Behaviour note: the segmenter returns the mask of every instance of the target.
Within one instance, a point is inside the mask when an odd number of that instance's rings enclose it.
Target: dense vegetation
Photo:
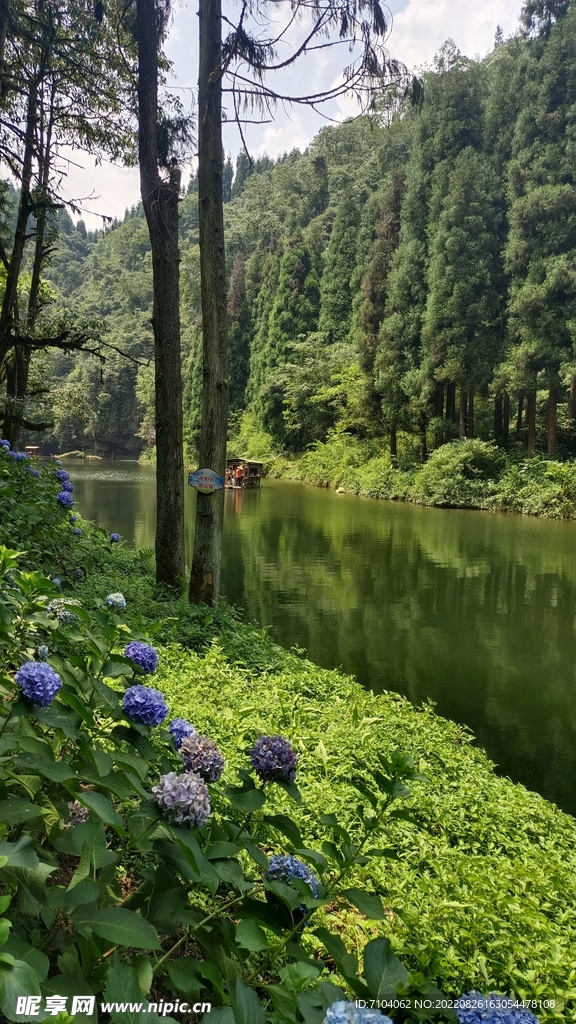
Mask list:
[[[231,434],[244,447],[298,454],[336,428],[349,437],[377,442],[378,450],[415,462],[451,438],[477,437],[507,447],[573,454],[576,390],[573,329],[576,296],[574,186],[572,143],[576,78],[572,57],[576,41],[576,7],[565,3],[553,7],[559,20],[504,42],[498,37],[493,52],[479,63],[465,58],[448,41],[425,77],[424,104],[415,108],[397,97],[373,116],[322,130],[304,154],[294,151],[275,162],[238,160],[234,179],[228,163],[225,178],[231,356]],[[91,355],[44,354],[41,364],[58,397],[54,430],[43,438],[51,448],[130,452],[154,444],[150,314],[151,288],[149,243],[140,207],[95,238],[61,214],[61,243],[50,272],[51,283],[87,318],[103,318],[103,337],[144,366],[111,351],[104,365]],[[197,184],[193,177],[181,207],[182,307],[187,442],[192,451],[198,440],[201,375],[197,214]]]
[[[432,983],[452,997],[472,988],[533,1000],[539,1020],[575,1020],[574,821],[537,795],[498,777],[467,731],[393,694],[368,695],[353,680],[282,651],[228,610],[193,607],[157,592],[146,558],[127,549],[58,504],[54,466],[35,474],[0,450],[0,541],[24,552],[19,557],[2,549],[0,594],[3,707],[2,753],[16,755],[2,764],[2,910],[14,929],[1,931],[0,1002],[4,1016],[13,1020],[15,995],[96,994],[99,1000],[203,998],[220,1007],[219,1024],[240,1021],[277,1024],[320,1024],[326,1006],[337,997],[401,991],[429,991]],[[152,685],[160,688],[175,715],[189,717],[199,731],[215,739],[227,757],[223,783],[210,783],[213,817],[208,825],[194,830],[162,820],[150,790],[160,774],[178,769],[178,756],[166,731],[132,720],[119,701],[126,686],[149,680],[123,650],[134,637],[154,642],[160,661]],[[259,734],[287,736],[298,754],[297,788],[269,784],[264,794],[246,773],[233,785],[247,764],[246,750]],[[262,877],[274,854],[295,853],[320,876],[330,895],[316,900],[301,880],[291,888]],[[17,695],[14,676],[24,661],[57,672],[64,685],[46,708]],[[364,858],[353,852],[374,804],[385,795],[385,815]],[[315,926],[293,936],[280,919],[302,905],[316,916]],[[333,884],[352,854],[356,857],[343,886]],[[404,806],[389,805],[391,775]],[[409,1011],[395,1009],[394,1021],[419,1019]],[[114,1010],[111,1020],[125,1024],[125,1016]],[[117,592],[121,580],[126,609]],[[417,778],[404,755],[417,765]]]

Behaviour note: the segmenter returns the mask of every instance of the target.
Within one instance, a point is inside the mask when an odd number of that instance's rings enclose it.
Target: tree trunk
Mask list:
[[[549,389],[547,415],[547,450],[550,455],[554,453],[556,445],[557,419],[557,391],[555,386],[551,385]]]
[[[467,394],[464,386],[460,386],[459,427],[459,435],[460,441],[466,437],[467,405]]]
[[[510,413],[510,397],[507,391],[504,395],[503,412],[503,424],[502,439],[504,447],[508,449],[509,443],[509,435]]]
[[[158,168],[157,142],[159,19],[154,0],[137,0],[139,131],[139,155],[141,194],[151,240],[153,283],[153,324],[155,360],[156,476],[156,583],[172,586],[183,586],[185,571],[184,524],[184,484],[181,365],[180,350],[178,211],[181,173],[176,167],[171,169],[168,180],[161,180]]]
[[[571,431],[573,431],[575,427],[576,413],[576,377],[572,377],[570,383],[568,411],[568,426]]]
[[[420,444],[420,461],[423,465],[427,459],[427,422],[425,413],[421,413],[419,422]]]
[[[440,419],[444,419],[444,395],[445,387],[443,382],[438,382],[436,390],[436,416]],[[445,438],[442,430],[437,430],[435,434],[435,448],[438,449],[444,442]]]
[[[453,433],[453,427],[452,425],[456,423],[456,384],[453,382],[449,382],[447,386],[446,405],[446,418],[449,424],[449,438],[451,438]]]
[[[392,424],[390,432],[390,453],[392,461],[395,462],[397,458],[397,431],[396,424]]]
[[[198,143],[198,185],[201,294],[203,338],[203,372],[202,427],[200,450],[201,467],[213,469],[221,476],[225,477],[229,386],[228,377],[228,352],[222,182],[223,169],[221,55],[221,0],[199,0],[199,43]],[[224,507],[224,490],[219,490],[211,494],[197,494],[195,537],[189,593],[191,603],[215,604],[219,597]]]
[[[468,438],[474,438],[474,390],[472,386],[470,388],[468,399],[467,433]]]
[[[528,431],[527,450],[529,456],[533,455],[535,449],[536,431],[536,390],[532,390],[528,393],[527,400],[527,423]]]
[[[518,437],[521,435],[522,429],[523,410],[524,396],[521,394],[518,401],[518,406],[516,422],[516,433]]]
[[[499,446],[503,440],[503,400],[502,395],[497,395],[494,401],[494,425],[493,429],[494,433],[494,439]]]

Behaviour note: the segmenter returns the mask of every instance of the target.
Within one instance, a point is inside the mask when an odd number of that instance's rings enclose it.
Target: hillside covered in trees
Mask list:
[[[477,437],[528,450],[570,456],[576,448],[576,3],[557,4],[557,23],[538,24],[505,42],[497,32],[494,50],[480,62],[464,57],[447,41],[424,79],[423,102],[417,107],[397,96],[373,115],[321,130],[304,154],[294,151],[274,162],[266,158],[251,164],[244,154],[224,174],[229,287],[231,436],[251,450],[299,454],[335,431],[380,443],[381,449],[416,461],[451,439]],[[31,401],[53,407],[54,428],[25,438],[49,450],[94,449],[102,453],[137,453],[154,445],[150,251],[146,224],[140,207],[103,233],[89,234],[61,211],[59,240],[45,287],[53,298],[61,297],[88,321],[100,321],[103,338],[111,347],[105,362],[88,353],[45,352],[37,358],[33,373],[41,397]],[[193,177],[181,206],[183,369],[187,442],[192,460],[200,429],[201,359],[197,187]]]

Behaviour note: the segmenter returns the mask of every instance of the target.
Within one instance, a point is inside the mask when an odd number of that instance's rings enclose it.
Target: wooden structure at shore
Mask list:
[[[261,480],[263,473],[264,463],[255,460],[240,458],[232,458],[227,460],[225,483],[226,488],[255,488],[260,487]]]

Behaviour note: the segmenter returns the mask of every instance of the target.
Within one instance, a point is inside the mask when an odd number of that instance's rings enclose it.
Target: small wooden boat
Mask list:
[[[230,458],[227,462],[225,481],[226,488],[255,488],[260,487],[261,479],[263,475],[264,463],[256,460],[241,458]]]

